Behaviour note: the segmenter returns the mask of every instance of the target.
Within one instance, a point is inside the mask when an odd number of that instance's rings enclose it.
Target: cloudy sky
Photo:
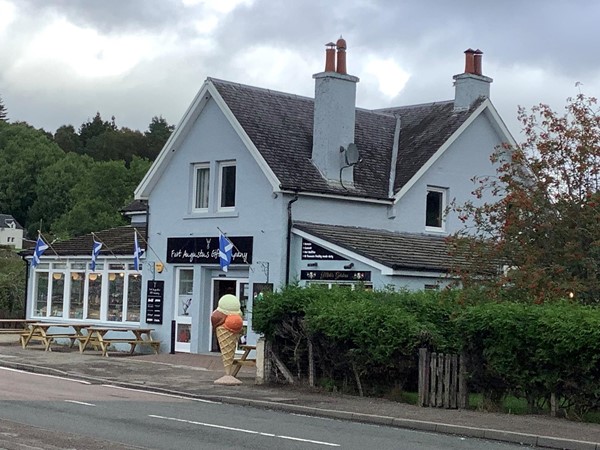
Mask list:
[[[452,76],[464,70],[464,49],[477,47],[483,51],[483,73],[494,79],[490,97],[518,141],[520,129],[515,117],[518,105],[529,107],[544,101],[561,111],[567,97],[576,95],[579,89],[590,96],[600,96],[600,67],[598,29],[600,2],[593,0],[342,0],[0,0],[0,94],[11,121],[24,121],[52,132],[65,123],[78,127],[99,112],[105,120],[115,115],[117,125],[145,131],[153,116],[162,115],[168,122],[176,125],[207,76],[313,97],[314,87],[312,74],[323,71],[325,44],[343,35],[348,44],[348,73],[360,77],[356,104],[367,109],[453,99]]]

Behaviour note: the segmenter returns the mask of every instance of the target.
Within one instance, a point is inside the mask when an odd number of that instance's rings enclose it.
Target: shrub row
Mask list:
[[[405,292],[354,290],[334,288],[288,286],[280,291],[267,295],[253,306],[253,324],[256,331],[264,334],[300,379],[306,376],[308,357],[308,342],[312,344],[318,379],[327,387],[381,396],[395,389],[416,389],[418,350],[422,346],[438,352],[465,352],[469,358],[470,389],[482,393],[491,401],[500,402],[505,395],[527,398],[532,409],[548,402],[551,394],[555,394],[564,409],[579,415],[591,408],[600,408],[600,308],[565,302],[539,305],[520,303],[459,302],[457,292]]]

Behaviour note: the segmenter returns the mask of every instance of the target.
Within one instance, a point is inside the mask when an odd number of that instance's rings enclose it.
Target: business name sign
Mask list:
[[[212,237],[167,238],[167,254],[166,259],[168,263],[183,264],[219,264],[219,239],[217,235]],[[232,264],[252,264],[253,237],[227,237],[233,243],[234,247],[232,254]]]
[[[316,281],[356,281],[354,282],[363,281],[371,281],[371,271],[339,271],[317,270],[301,270],[301,280]]]

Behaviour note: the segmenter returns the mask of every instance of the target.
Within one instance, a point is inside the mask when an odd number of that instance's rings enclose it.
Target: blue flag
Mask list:
[[[134,255],[133,253],[134,259],[134,270],[139,271],[140,265],[139,257],[143,255],[144,251],[139,247],[137,235],[137,231],[134,230]]]
[[[40,262],[40,258],[44,252],[46,250],[49,248],[48,244],[43,240],[41,236],[38,236],[33,256],[31,265],[35,268]]]
[[[221,233],[219,237],[219,252],[220,264],[221,268],[224,272],[228,272],[228,267],[231,263],[232,255],[233,244],[229,240],[228,238]]]
[[[92,257],[91,264],[91,271],[94,272],[96,267],[96,259],[99,254],[102,247],[102,242],[97,242],[94,238],[93,243]]]

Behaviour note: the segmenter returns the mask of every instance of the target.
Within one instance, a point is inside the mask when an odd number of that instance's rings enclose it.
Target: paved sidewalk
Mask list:
[[[218,401],[306,414],[435,432],[491,439],[542,447],[571,449],[600,450],[600,425],[580,423],[538,415],[521,416],[465,410],[450,410],[420,407],[386,400],[324,393],[301,387],[272,385],[262,386],[254,384],[255,369],[243,367],[237,377],[244,382],[239,386],[217,386],[212,382],[224,374],[219,355],[172,354],[122,356],[118,353],[106,358],[93,351],[82,354],[77,350],[63,347],[47,352],[37,345],[22,349],[14,336],[0,336],[0,366],[42,373],[80,378],[99,383],[107,383]]]

